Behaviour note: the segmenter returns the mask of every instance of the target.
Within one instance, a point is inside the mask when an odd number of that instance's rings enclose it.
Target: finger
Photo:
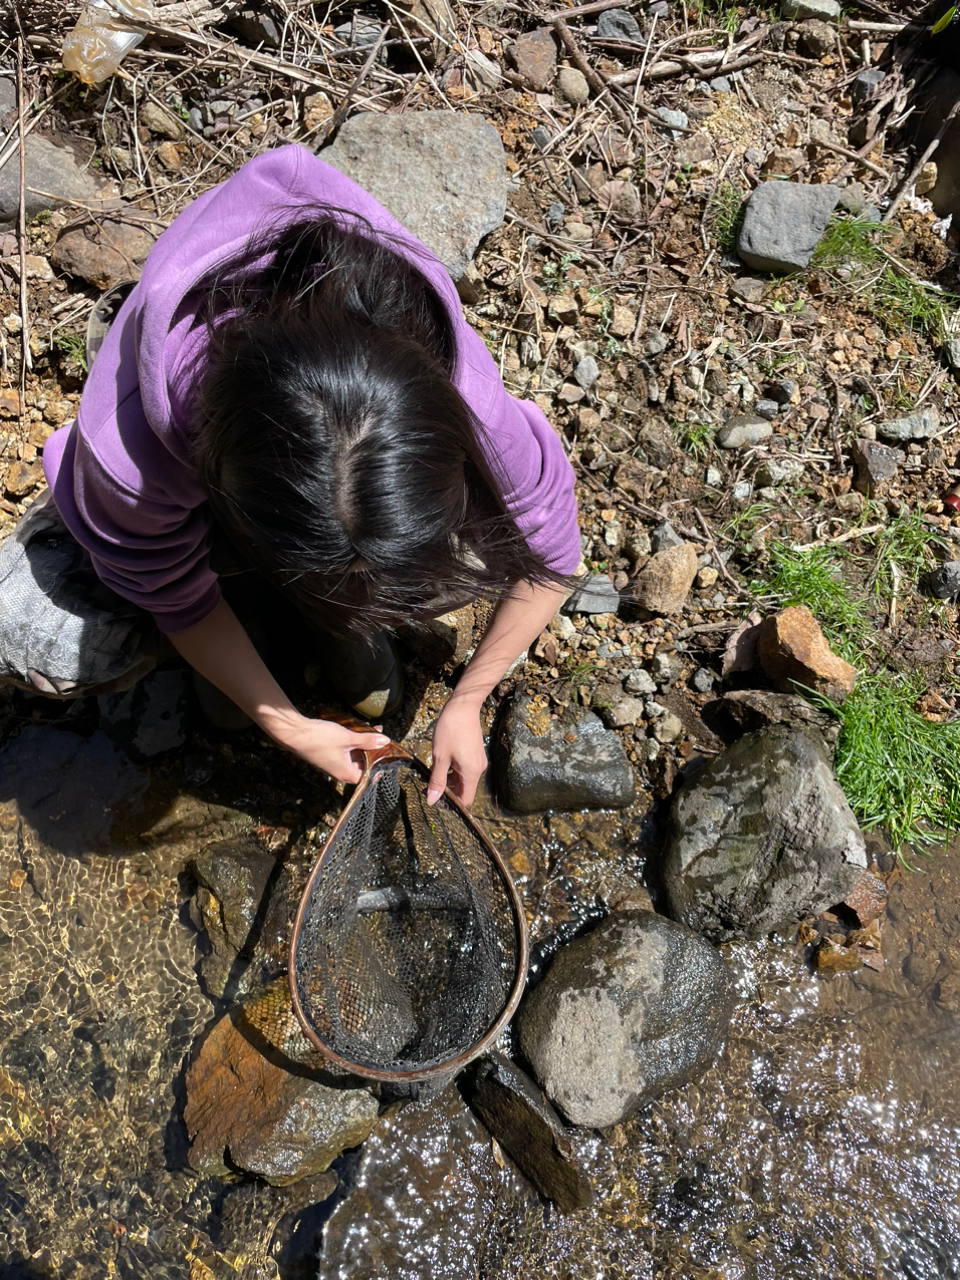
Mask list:
[[[373,750],[387,746],[391,741],[389,737],[381,733],[349,732],[348,742],[350,747],[362,750]]]
[[[452,771],[452,762],[449,756],[443,755],[434,759],[426,795],[428,805],[434,805],[442,795],[449,775]]]

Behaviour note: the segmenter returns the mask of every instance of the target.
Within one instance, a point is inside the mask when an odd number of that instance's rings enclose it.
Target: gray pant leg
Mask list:
[[[47,696],[68,698],[123,691],[147,673],[166,652],[166,643],[149,615],[120,597],[98,580],[89,556],[66,529],[48,492],[40,497],[0,545],[0,680]]]

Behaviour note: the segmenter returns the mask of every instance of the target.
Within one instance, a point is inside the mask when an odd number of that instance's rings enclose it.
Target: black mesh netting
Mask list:
[[[303,912],[294,955],[295,984],[304,1016],[325,1046],[351,1063],[372,1070],[396,1073],[427,1070],[466,1053],[492,1028],[510,999],[520,962],[520,923],[502,871],[469,821],[443,798],[436,806],[426,806],[424,783],[413,765],[393,761],[377,764],[366,787],[326,849]]]

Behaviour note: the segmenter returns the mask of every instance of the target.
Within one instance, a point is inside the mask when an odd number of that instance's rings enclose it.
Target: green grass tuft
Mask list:
[[[835,714],[841,725],[835,764],[837,777],[863,829],[884,828],[903,859],[906,844],[920,850],[941,840],[945,831],[960,830],[960,723],[929,722],[914,707],[925,686],[922,675],[903,676],[884,667],[870,671],[875,629],[868,612],[873,601],[887,599],[894,584],[890,565],[910,566],[911,573],[928,554],[933,534],[915,515],[902,516],[872,538],[874,561],[866,595],[855,590],[841,575],[844,553],[829,547],[792,548],[779,546],[771,551],[771,574],[765,582],[751,584],[756,597],[775,596],[781,606],[806,605],[816,617],[831,647],[861,672],[856,687],[841,707],[811,695]]]
[[[948,335],[947,308],[954,309],[960,300],[916,279],[885,250],[882,240],[890,234],[889,229],[862,219],[847,217],[836,217],[831,220],[814,253],[810,268],[824,269],[833,276],[839,286],[856,296],[859,306],[878,321],[889,333],[920,332],[939,346]]]

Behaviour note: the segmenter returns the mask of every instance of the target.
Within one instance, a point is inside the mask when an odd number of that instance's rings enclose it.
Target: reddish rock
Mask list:
[[[0,389],[0,415],[7,416],[19,417],[21,412],[21,402],[19,392],[14,389]]]
[[[286,1037],[285,1025],[293,1020],[285,978],[219,1020],[207,1036],[186,1077],[187,1101],[183,1116],[191,1142],[189,1162],[201,1174],[222,1174],[237,1166],[275,1185],[285,1185],[326,1170],[343,1151],[364,1141],[378,1116],[378,1102],[366,1088],[333,1088],[308,1075],[293,1074],[262,1054],[260,1044],[269,1052],[275,1023],[281,1024],[281,1038]]]
[[[687,598],[699,567],[695,548],[687,542],[677,546],[669,547],[653,555],[636,578],[634,600],[639,606],[657,614],[668,616],[680,612]]]
[[[878,919],[885,909],[887,900],[887,887],[884,881],[870,872],[864,872],[858,884],[844,901],[844,905],[854,913],[862,927]]]
[[[549,28],[540,28],[534,31],[521,35],[511,48],[511,55],[520,76],[536,91],[543,91],[549,88],[555,76],[557,67],[557,47],[555,39]]]
[[[135,210],[125,212],[123,220],[106,216],[77,227],[68,228],[59,238],[52,251],[51,259],[58,270],[85,280],[104,291],[121,282],[139,278],[143,263],[155,240],[154,234],[136,220],[144,216]]]
[[[764,620],[758,634],[757,651],[762,668],[783,692],[796,692],[796,685],[804,686],[841,704],[856,685],[857,670],[831,651],[812,612],[806,606],[791,606]]]
[[[40,482],[43,474],[41,462],[35,460],[30,462],[14,461],[9,467],[4,487],[7,494],[14,498],[21,498],[32,492]]]

